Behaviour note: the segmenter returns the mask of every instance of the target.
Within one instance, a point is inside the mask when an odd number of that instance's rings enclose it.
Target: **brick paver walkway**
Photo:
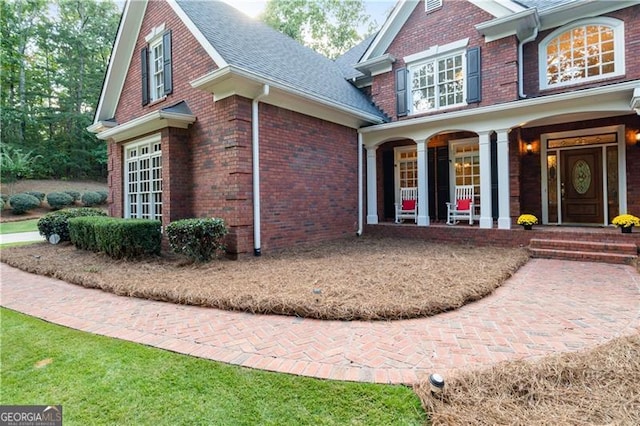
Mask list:
[[[84,288],[57,280],[29,274],[0,263],[2,306],[59,324],[85,331],[141,343],[195,356],[248,367],[322,378],[385,383],[414,383],[433,371],[445,374],[452,369],[481,367],[504,360],[521,359],[586,348],[616,337],[640,332],[640,277],[635,269],[629,266],[533,259],[492,295],[460,309],[429,318],[388,322],[326,321],[280,316],[256,315],[117,296],[103,291]]]

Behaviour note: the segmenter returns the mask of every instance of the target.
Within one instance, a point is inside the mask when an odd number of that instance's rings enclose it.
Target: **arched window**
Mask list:
[[[616,19],[603,17],[578,21],[556,30],[543,39],[539,46],[540,74],[540,85],[541,89],[551,88],[621,75],[625,73],[624,56],[624,23]]]

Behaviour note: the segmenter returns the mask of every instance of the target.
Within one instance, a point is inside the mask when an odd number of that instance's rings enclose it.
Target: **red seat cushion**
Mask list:
[[[411,210],[415,210],[416,202],[416,200],[403,200],[402,203],[402,210],[404,211]]]
[[[470,209],[471,199],[459,199],[457,205],[457,210],[468,210]]]

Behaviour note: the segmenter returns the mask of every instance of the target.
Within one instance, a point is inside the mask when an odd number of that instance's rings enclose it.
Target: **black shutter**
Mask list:
[[[171,39],[171,30],[163,35],[163,73],[164,95],[172,93],[172,76]]]
[[[480,47],[476,47],[467,49],[467,103],[476,103],[481,101],[481,62]]]
[[[143,107],[148,104],[150,99],[149,86],[149,77],[148,54],[148,48],[146,47],[141,50],[141,67],[142,103]]]
[[[396,113],[398,117],[402,116],[406,116],[408,112],[407,103],[407,68],[401,68],[396,70]]]

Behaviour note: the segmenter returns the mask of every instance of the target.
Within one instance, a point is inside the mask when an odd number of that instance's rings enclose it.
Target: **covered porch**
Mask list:
[[[606,227],[617,214],[627,213],[640,214],[640,176],[632,169],[640,160],[640,150],[636,142],[640,137],[640,120],[634,106],[637,81],[619,85],[522,100],[506,104],[415,117],[359,130],[365,155],[361,162],[365,183],[361,189],[363,214],[367,226],[393,222],[393,206],[398,202],[399,187],[416,186],[418,194],[417,228],[431,227],[446,222],[446,203],[452,201],[455,186],[471,184],[474,188],[474,227],[482,229],[516,229],[515,222],[520,213],[536,214],[541,224]],[[453,227],[443,226],[443,230],[464,227],[461,223]]]

